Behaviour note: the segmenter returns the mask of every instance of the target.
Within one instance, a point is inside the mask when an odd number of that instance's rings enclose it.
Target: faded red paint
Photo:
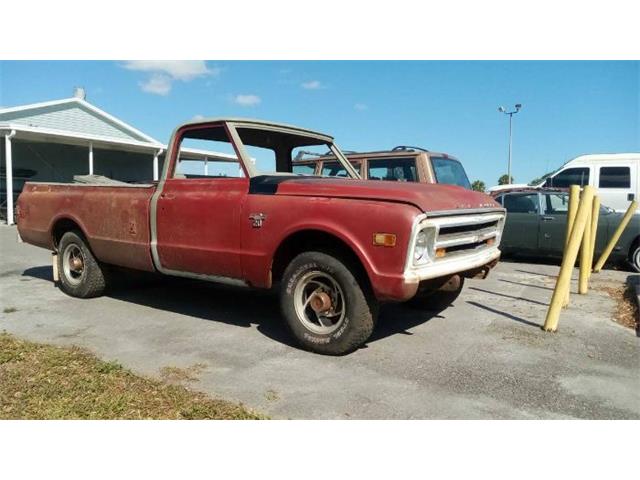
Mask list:
[[[23,241],[54,250],[54,228],[58,222],[70,220],[78,225],[87,239],[96,257],[106,263],[147,271],[154,271],[150,250],[149,205],[155,187],[131,187],[93,186],[62,184],[38,184],[26,183],[17,203],[18,213],[18,229]]]
[[[279,246],[293,234],[303,231],[320,231],[340,239],[356,254],[366,271],[375,295],[382,300],[405,300],[415,295],[418,284],[406,284],[403,276],[413,221],[418,214],[484,208],[500,208],[499,204],[486,195],[449,185],[370,181],[330,178],[305,178],[291,177],[281,182],[274,194],[249,193],[249,178],[166,179],[157,203],[157,247],[160,265],[155,265],[151,253],[151,200],[157,186],[122,187],[114,186],[27,183],[18,200],[18,231],[25,241],[55,251],[54,233],[59,222],[74,222],[82,230],[98,260],[110,264],[147,271],[156,271],[156,266],[169,270],[242,279],[257,287],[271,287],[272,262]],[[373,233],[394,233],[397,237],[396,247],[373,246]],[[255,227],[250,217],[261,213],[265,218],[259,229]],[[171,171],[177,154],[170,154]]]

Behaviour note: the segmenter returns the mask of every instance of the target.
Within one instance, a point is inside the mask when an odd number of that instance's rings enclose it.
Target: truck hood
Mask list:
[[[427,214],[444,211],[473,209],[502,208],[500,204],[484,193],[468,190],[454,185],[379,181],[313,177],[305,178],[281,176],[252,177],[251,192],[256,193],[295,196],[307,196],[382,201],[409,204],[416,207]]]

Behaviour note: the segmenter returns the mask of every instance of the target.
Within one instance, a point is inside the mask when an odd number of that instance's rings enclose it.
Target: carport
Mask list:
[[[72,182],[74,175],[102,175],[113,179],[131,183],[148,182],[158,180],[167,146],[86,101],[84,89],[76,88],[73,97],[65,99],[0,109],[0,213],[10,226],[14,221],[14,208],[15,202],[26,181],[59,182]],[[229,155],[189,149],[184,149],[194,160],[204,160],[220,158],[229,159]]]
[[[83,89],[77,88],[72,98],[0,109],[0,153],[2,164],[0,193],[3,213],[9,225],[13,223],[15,201],[26,181],[43,181],[72,182],[74,175],[102,175],[127,182],[146,181],[157,179],[165,146],[160,142],[87,102]]]

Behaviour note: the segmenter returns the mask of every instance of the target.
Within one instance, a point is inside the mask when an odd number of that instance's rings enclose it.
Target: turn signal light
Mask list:
[[[446,249],[444,248],[437,248],[435,252],[435,256],[438,258],[441,258],[445,256],[446,254]]]
[[[392,247],[396,246],[396,235],[387,233],[374,233],[373,238],[373,245],[377,246]]]
[[[486,243],[489,247],[490,246],[494,244],[495,244],[495,237],[493,237],[489,239],[486,241]]]

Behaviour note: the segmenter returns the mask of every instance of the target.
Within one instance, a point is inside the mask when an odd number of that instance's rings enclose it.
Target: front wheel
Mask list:
[[[321,252],[305,252],[294,258],[284,272],[281,293],[281,307],[286,321],[291,331],[299,343],[306,349],[317,353],[331,355],[342,355],[353,351],[364,344],[373,331],[377,309],[377,302],[369,292],[365,281],[356,277],[339,259]]]

